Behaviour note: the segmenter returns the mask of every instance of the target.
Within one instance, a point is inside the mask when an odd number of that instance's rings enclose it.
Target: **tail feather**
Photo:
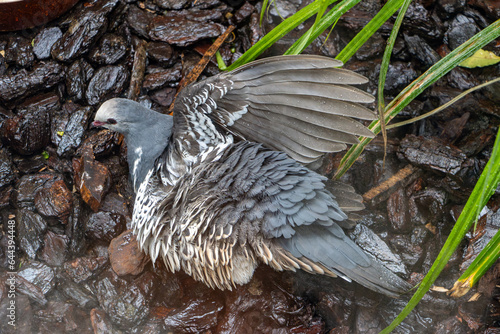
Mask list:
[[[389,296],[395,298],[409,289],[410,285],[391,271],[367,255],[364,251],[345,235],[341,238],[329,232],[328,227],[327,226],[302,226],[295,229],[296,233],[292,238],[286,239],[282,238],[277,242],[296,259],[305,258],[326,268],[335,274],[349,281],[354,281],[370,289]]]

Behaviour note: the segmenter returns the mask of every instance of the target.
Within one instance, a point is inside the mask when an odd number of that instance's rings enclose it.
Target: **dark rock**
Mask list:
[[[25,279],[29,282],[39,287],[43,293],[45,295],[53,289],[55,285],[55,273],[53,269],[46,265],[40,262],[33,261],[29,261],[19,270],[17,274]]]
[[[124,328],[128,328],[135,327],[141,324],[149,313],[149,303],[141,289],[134,282],[130,283],[117,277],[113,272],[108,272],[105,276],[96,282],[95,286],[98,300],[100,305],[117,326]]]
[[[407,10],[403,24],[405,28],[419,35],[423,35],[430,39],[439,40],[443,35],[443,31],[441,30],[443,25],[439,18],[435,15],[433,15],[419,2],[412,2]]]
[[[41,90],[50,88],[64,79],[65,73],[65,67],[53,61],[49,61],[45,63],[41,62],[34,66],[32,71],[29,72],[25,70],[18,71],[16,74],[5,75],[0,77],[0,101],[9,101],[15,99],[19,99],[36,93]]]
[[[182,65],[178,62],[173,68],[155,70],[155,72],[146,75],[143,82],[143,88],[149,90],[153,90],[158,89],[163,87],[169,83],[173,83],[179,81],[182,76]]]
[[[21,175],[35,173],[39,171],[44,167],[45,167],[47,162],[45,158],[44,158],[42,154],[37,154],[29,157],[21,156],[13,156],[13,160],[18,170]]]
[[[434,170],[453,175],[457,174],[460,170],[466,158],[465,154],[455,147],[442,142],[436,138],[429,138],[419,137],[412,135],[407,135],[400,143],[400,151],[408,161],[416,165],[427,169]]]
[[[422,38],[417,35],[411,36],[404,34],[404,39],[411,55],[420,61],[427,68],[433,65],[438,62],[440,58],[437,52],[426,43]]]
[[[103,257],[80,257],[64,263],[63,267],[64,271],[68,277],[72,279],[75,283],[79,284],[85,281],[95,277],[101,273],[108,263],[107,258]]]
[[[174,100],[175,95],[176,93],[176,89],[174,88],[167,87],[162,89],[155,91],[151,94],[151,99],[155,102],[162,106],[167,107],[171,105]]]
[[[15,300],[16,304],[15,305],[16,315],[20,314],[24,315],[20,317],[16,317],[15,326],[11,326],[7,320],[0,323],[0,331],[5,334],[24,333],[31,333],[35,332],[33,317],[33,311],[28,297],[21,295],[16,295]],[[9,319],[8,314],[11,312],[8,310],[9,304],[11,299],[6,298],[2,298],[0,304],[0,316],[4,319]]]
[[[2,131],[7,144],[19,153],[25,155],[30,155],[43,148],[47,145],[50,139],[51,117],[51,111],[60,108],[58,96],[53,93],[42,94],[28,100],[18,107],[17,116],[6,120],[3,124]]]
[[[199,22],[216,21],[221,21],[222,19],[222,13],[221,11],[218,7],[217,9],[209,10],[195,9],[197,10],[184,10],[177,13],[181,15],[184,16],[188,20]]]
[[[29,40],[23,37],[15,37],[11,37],[9,40],[8,46],[6,50],[5,57],[8,64],[12,62],[21,67],[30,67],[33,63],[34,59],[33,50],[32,46]]]
[[[468,3],[470,5],[479,8],[485,12],[491,19],[495,20],[499,18],[500,16],[500,4],[499,0],[469,0]]]
[[[148,32],[150,38],[156,41],[162,41],[179,46],[186,46],[192,44],[197,41],[206,38],[217,37],[225,31],[225,29],[221,24],[210,22],[200,22],[189,19],[184,15],[179,15],[176,13],[168,13],[166,15],[155,17],[148,27],[149,31]]]
[[[23,277],[19,275],[15,278],[16,280],[16,290],[27,297],[31,300],[41,305],[45,305],[47,302],[47,300],[44,293],[40,287],[34,284]]]
[[[154,0],[154,3],[158,5],[160,7],[164,9],[171,10],[171,9],[176,10],[178,10],[187,7],[187,6],[190,1],[188,0]]]
[[[106,333],[116,334],[120,333],[113,328],[113,325],[107,316],[105,312],[99,309],[98,309],[93,308],[90,312],[90,316],[92,324],[92,328],[93,328],[95,334],[108,334]]]
[[[160,42],[149,42],[146,48],[148,57],[153,60],[164,66],[168,66],[172,65],[176,57],[174,57],[174,51],[170,45],[166,43]]]
[[[249,18],[254,11],[255,11],[255,7],[252,5],[247,1],[234,13],[233,19],[235,24],[238,24]]]
[[[97,306],[98,303],[96,298],[88,288],[88,287],[74,282],[67,278],[59,277],[59,287],[62,292],[69,300],[83,308],[89,308]]]
[[[85,60],[80,58],[76,61],[69,67],[67,76],[66,77],[66,88],[68,95],[72,97],[76,101],[80,101],[84,99],[85,95],[86,86],[94,74],[94,70],[91,65],[86,62]]]
[[[123,216],[107,212],[99,212],[91,214],[87,223],[86,236],[90,239],[94,241],[102,241],[108,244],[112,239],[116,237],[125,230],[126,224],[125,220]]]
[[[7,150],[3,148],[0,148],[0,188],[1,188],[11,183],[16,179],[16,174],[15,176],[11,157]]]
[[[218,313],[223,309],[222,303],[207,296],[200,296],[202,297],[190,300],[182,308],[174,310],[170,313],[168,315],[164,321],[167,331],[172,331],[178,333],[192,333],[198,331],[206,331],[216,326],[217,324]],[[245,327],[239,328],[235,326],[235,328],[231,328],[228,332],[238,333],[243,331]],[[251,328],[257,331],[259,331],[253,323]]]
[[[127,205],[127,201],[124,197],[112,192],[107,195],[101,207],[101,211],[114,213],[126,217],[130,216],[130,212]]]
[[[139,275],[144,269],[145,264],[150,259],[139,249],[136,237],[131,230],[127,230],[111,241],[108,249],[110,262],[114,272],[119,276],[128,275]]]
[[[207,9],[216,7],[220,7],[224,4],[219,0],[199,0],[192,4],[194,9]]]
[[[375,34],[363,44],[355,55],[358,60],[367,60],[378,56],[383,54],[385,41],[379,34]]]
[[[105,34],[100,40],[98,44],[89,54],[89,59],[94,62],[99,64],[110,65],[115,63],[123,57],[126,53],[127,46],[126,45],[126,40],[122,36],[114,34]]]
[[[92,134],[87,138],[84,141],[80,148],[77,150],[76,155],[81,155],[86,147],[91,147],[94,155],[97,157],[109,155],[115,148],[119,146],[121,142],[121,138],[119,133],[105,129],[98,132]]]
[[[72,202],[73,201],[71,193],[64,182],[65,181],[59,180],[53,183],[49,188],[43,188],[38,191],[35,196],[35,206],[38,212],[42,215],[49,218],[58,218],[62,223],[66,223],[71,210]]]
[[[424,217],[424,221],[433,223],[437,223],[442,217],[445,211],[445,206],[447,202],[447,197],[446,193],[442,190],[436,188],[429,187],[416,193],[411,196],[413,202],[417,205],[420,215]]]
[[[106,98],[120,94],[124,89],[129,77],[129,71],[124,65],[120,65],[116,66],[106,66],[98,69],[92,78],[87,88],[86,95],[87,100],[90,105],[95,105],[102,101]]]
[[[393,253],[386,243],[376,234],[369,228],[362,224],[358,224],[350,235],[355,242],[366,252],[370,254],[392,271],[398,273],[406,274],[406,269],[398,255]]]
[[[84,133],[87,128],[93,109],[90,107],[82,107],[72,113],[66,126],[63,134],[60,141],[57,149],[57,153],[59,156],[66,157],[73,155],[73,154],[80,145],[83,139]]]
[[[73,209],[71,214],[69,218],[65,233],[70,239],[68,247],[69,252],[71,256],[80,256],[86,248],[85,229],[84,223],[87,219],[87,211],[84,205],[82,199],[75,195],[73,197]]]
[[[139,9],[136,5],[131,5],[129,9],[127,18],[127,22],[132,30],[137,33],[141,37],[149,39],[148,30],[148,26],[153,20],[157,15],[154,14],[145,10]]]
[[[18,233],[19,246],[30,259],[35,259],[37,253],[43,244],[43,238],[47,228],[47,224],[42,217],[35,213],[25,209],[21,209],[16,215],[16,222]]]
[[[451,333],[458,334],[463,334],[470,333],[470,332],[458,317],[451,317],[441,321],[436,325],[435,334],[447,334]]]
[[[66,236],[49,231],[45,234],[44,243],[44,247],[39,257],[43,260],[48,264],[52,266],[60,266],[63,264],[68,253],[67,250],[67,246],[70,239]]]
[[[22,176],[16,186],[16,191],[13,200],[16,208],[29,208],[33,210],[35,209],[34,199],[37,192],[42,188],[49,187],[57,180],[61,180],[61,177],[59,175],[51,173],[40,173],[36,175],[26,175]]]
[[[95,160],[92,153],[85,152],[80,159],[74,159],[73,161],[74,177],[75,185],[79,191],[83,199],[90,207],[96,213],[110,187],[111,181],[111,176],[107,167],[101,163]]]
[[[117,0],[99,0],[89,6],[84,6],[83,10],[73,12],[75,16],[71,18],[71,22],[69,27],[60,40],[55,43],[51,52],[52,56],[56,59],[62,61],[72,61],[77,57],[89,51],[90,47],[105,30],[107,26],[108,21],[106,17],[113,9],[119,1]]]
[[[90,321],[85,311],[71,304],[60,301],[50,301],[45,309],[43,309],[36,312],[39,323],[40,332],[45,333],[68,333],[72,332],[85,333],[92,333],[92,329]]]
[[[39,32],[36,36],[33,41],[33,49],[35,54],[38,59],[45,59],[50,57],[52,48],[55,43],[61,38],[63,34],[59,27],[51,27],[49,28],[45,28]]]
[[[57,110],[52,113],[51,130],[51,140],[53,145],[58,146],[61,140],[65,130],[68,122],[72,113],[82,107],[72,102],[68,102],[63,105],[61,109]]]
[[[397,94],[405,87],[410,84],[413,80],[417,78],[417,73],[411,65],[411,63],[393,62],[389,66],[386,78],[385,86],[385,90],[389,93]],[[379,68],[379,66],[376,67]]]
[[[450,27],[446,33],[445,32],[444,42],[453,50],[465,42],[477,33],[480,29],[476,24],[473,19],[467,17],[459,13],[453,20]]]
[[[12,186],[8,186],[6,187],[0,188],[0,210],[6,208],[10,203],[10,198],[14,191],[14,189]]]
[[[7,67],[5,58],[1,52],[0,55],[0,76],[4,76],[7,70]]]
[[[405,194],[403,189],[400,188],[390,196],[387,202],[387,209],[389,221],[393,230],[397,233],[405,233],[410,231],[413,225],[409,216],[408,207],[408,199]]]
[[[463,12],[467,2],[466,0],[438,0],[437,3],[439,10],[437,11],[442,17],[447,18],[451,15],[459,12]]]
[[[478,79],[474,74],[467,70],[459,67],[457,67],[450,71],[446,76],[448,82],[450,87],[456,88],[461,91],[469,89],[476,86],[480,83]]]

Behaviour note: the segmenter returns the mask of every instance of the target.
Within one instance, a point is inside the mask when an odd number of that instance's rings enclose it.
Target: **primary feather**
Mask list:
[[[232,72],[221,74],[184,88],[175,104],[173,117],[156,113],[130,100],[113,99],[103,104],[96,115],[96,123],[123,133],[127,142],[130,176],[137,192],[132,223],[140,246],[155,260],[161,257],[171,271],[182,270],[210,286],[225,289],[249,282],[259,261],[279,270],[303,269],[308,272],[351,279],[373,290],[395,297],[407,289],[407,283],[364,253],[344,232],[341,227],[352,226],[351,212],[363,209],[362,198],[345,184],[330,181],[300,164],[314,161],[325,153],[343,150],[347,144],[357,143],[357,136],[374,136],[371,132],[354,119],[375,119],[375,113],[357,103],[373,102],[373,96],[347,85],[367,83],[365,78],[350,71],[336,68],[341,65],[339,61],[325,57],[305,55],[272,57],[248,64]]]

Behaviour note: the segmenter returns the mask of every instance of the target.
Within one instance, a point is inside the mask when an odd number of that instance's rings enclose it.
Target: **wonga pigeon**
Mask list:
[[[136,192],[132,224],[140,246],[155,261],[160,256],[170,271],[181,270],[210,286],[225,289],[249,282],[258,263],[262,262],[277,270],[304,270],[310,273],[341,277],[349,281],[353,280],[373,290],[395,297],[409,288],[407,283],[366,254],[342,230],[348,223],[348,212],[362,209],[361,198],[347,185],[331,181],[302,165],[314,161],[325,153],[343,150],[347,144],[358,143],[357,136],[374,136],[371,132],[353,118],[371,120],[376,117],[372,111],[358,104],[374,102],[372,96],[348,85],[366,83],[367,79],[353,72],[337,68],[343,63],[323,56],[301,55],[273,57],[252,62],[231,72],[223,73],[186,87],[176,99],[173,116],[157,113],[133,101],[117,98],[104,102],[97,113],[93,124],[123,133],[127,144],[130,178]]]

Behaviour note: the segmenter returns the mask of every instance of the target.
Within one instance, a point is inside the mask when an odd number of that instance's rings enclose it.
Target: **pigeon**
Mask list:
[[[270,57],[252,62],[233,71],[219,74],[188,86],[181,91],[175,102],[172,116],[159,113],[128,99],[114,98],[103,103],[97,112],[93,124],[122,133],[126,141],[130,180],[136,194],[133,211],[132,224],[140,248],[150,256],[153,262],[161,258],[170,272],[182,271],[213,288],[230,289],[249,282],[257,266],[262,262],[279,271],[300,269],[312,274],[321,274],[356,282],[370,289],[392,297],[397,297],[409,288],[408,283],[368,255],[347,236],[343,229],[353,225],[354,212],[363,209],[362,198],[348,185],[328,179],[306,167],[326,153],[341,151],[349,144],[358,144],[358,136],[373,137],[373,133],[356,120],[374,120],[374,112],[359,104],[374,102],[373,96],[352,86],[369,82],[365,77],[340,67],[342,62],[323,56],[297,55]]]

